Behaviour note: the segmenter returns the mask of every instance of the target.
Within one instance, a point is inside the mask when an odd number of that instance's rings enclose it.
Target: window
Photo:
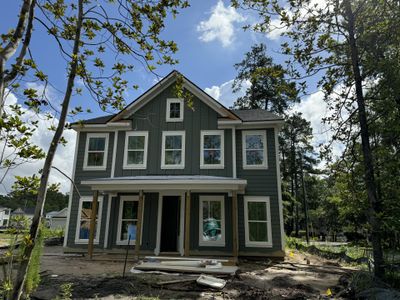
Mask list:
[[[146,169],[147,163],[148,134],[148,132],[127,132],[125,141],[124,164],[124,169]]]
[[[267,156],[266,131],[243,131],[242,140],[242,145],[243,153],[242,151],[243,161],[243,169],[267,169]]]
[[[75,240],[75,243],[88,243],[90,230],[90,221],[92,210],[92,205],[93,197],[83,197],[80,199],[79,208],[77,221],[77,228]],[[102,201],[102,197],[98,197],[98,202],[95,229],[95,234],[94,243],[99,244],[99,236],[101,224]]]
[[[201,131],[201,148],[200,167],[205,169],[222,168],[224,167],[224,130],[217,130],[213,131]]]
[[[138,196],[122,196],[120,201],[119,216],[118,221],[117,244],[120,245],[127,245],[129,240],[129,245],[135,245],[136,239],[136,233],[138,217],[138,209],[139,201]]]
[[[87,133],[86,146],[84,161],[84,170],[104,170],[106,169],[108,146],[108,133]]]
[[[162,158],[161,169],[183,169],[185,164],[185,131],[164,131],[162,137]]]
[[[270,204],[269,197],[257,196],[245,196],[244,201],[245,225],[245,241],[247,247],[272,247],[271,224],[270,208]]]
[[[174,98],[172,99],[167,99],[166,114],[166,121],[169,122],[183,122],[184,104],[183,99]]]
[[[224,207],[224,196],[220,195],[221,196],[200,196],[199,206],[200,204],[199,213],[199,246],[225,246],[225,230]]]

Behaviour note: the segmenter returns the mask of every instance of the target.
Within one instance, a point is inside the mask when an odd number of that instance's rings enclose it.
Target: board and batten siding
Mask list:
[[[259,169],[251,170],[247,169],[243,169],[242,144],[242,130],[236,130],[237,177],[247,179],[247,185],[245,191],[245,195],[252,196],[269,196],[270,198],[271,224],[272,234],[272,248],[250,247],[245,247],[244,206],[243,195],[238,195],[238,212],[239,240],[239,251],[260,253],[261,252],[265,252],[266,254],[277,251],[281,251],[282,247],[280,224],[277,176],[276,171],[276,158],[275,143],[274,128],[270,128],[266,129],[260,129],[266,131],[267,143],[267,149],[268,169],[263,170]]]
[[[131,118],[132,122],[132,130],[149,132],[148,150],[147,169],[140,170],[123,169],[123,164],[125,144],[125,131],[119,131],[117,150],[115,173],[115,177],[126,176],[161,175],[204,175],[232,177],[232,135],[230,129],[224,130],[224,169],[200,169],[200,134],[201,130],[217,130],[217,124],[218,114],[211,108],[193,95],[193,109],[188,107],[185,103],[184,110],[184,118],[183,122],[166,122],[166,103],[168,98],[174,98],[173,84],[158,95],[151,101],[138,110]],[[185,131],[185,165],[183,169],[161,169],[162,135],[162,131],[181,131]]]
[[[111,173],[111,169],[114,140],[114,132],[106,132],[109,134],[106,170],[83,170],[87,132],[78,132],[79,136],[79,141],[76,162],[74,181],[77,188],[82,197],[88,196],[93,197],[93,191],[87,186],[81,185],[81,181],[89,179],[98,178],[110,177]],[[78,247],[80,248],[85,247],[85,244],[75,244],[75,239],[80,198],[75,189],[73,191],[69,224],[68,232],[67,247]],[[108,195],[104,195],[101,214],[101,226],[100,231],[99,244],[95,244],[95,248],[102,248],[104,241],[104,235],[106,224],[108,199]]]

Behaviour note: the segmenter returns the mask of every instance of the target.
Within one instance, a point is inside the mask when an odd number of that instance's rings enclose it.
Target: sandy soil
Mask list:
[[[164,299],[193,299],[197,298],[206,299],[307,299],[328,298],[326,290],[331,289],[333,294],[341,289],[338,285],[339,279],[348,276],[353,270],[340,267],[336,262],[330,261],[317,257],[296,252],[288,252],[284,262],[274,263],[267,259],[258,261],[242,260],[239,265],[240,270],[236,276],[227,279],[227,284],[223,290],[218,291],[198,286],[194,281],[188,282],[187,279],[196,279],[188,275],[158,274],[143,273],[139,274],[128,274],[125,278],[121,277],[124,264],[121,258],[111,260],[104,256],[95,256],[93,261],[81,256],[61,256],[61,247],[46,247],[42,259],[41,269],[42,273],[42,282],[32,299],[54,299],[60,292],[60,285],[64,283],[72,283],[72,293],[74,299],[134,299],[146,297],[152,297]],[[160,283],[172,280],[186,280],[186,282],[166,285],[160,285]],[[134,266],[134,262],[129,262],[127,270]]]

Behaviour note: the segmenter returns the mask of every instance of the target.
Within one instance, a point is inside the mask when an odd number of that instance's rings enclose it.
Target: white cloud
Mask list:
[[[211,14],[208,20],[202,21],[197,25],[197,31],[201,33],[199,39],[204,42],[210,42],[216,40],[220,41],[223,47],[227,47],[231,45],[235,38],[235,30],[234,23],[241,23],[247,19],[237,12],[234,8],[229,6],[225,7],[223,1],[219,0],[216,6],[212,7]]]
[[[278,40],[284,32],[288,31],[289,29],[289,27],[287,27],[282,24],[281,23],[280,19],[272,19],[270,23],[270,30],[267,34],[267,37],[272,40]]]
[[[31,138],[32,143],[42,148],[46,153],[48,149],[54,133],[53,131],[48,130],[48,128],[51,124],[55,125],[58,121],[57,119],[51,120],[47,120],[43,114],[37,114],[29,110],[23,109],[25,112],[23,119],[26,120],[38,120],[38,129],[33,134]],[[68,142],[66,146],[59,145],[53,161],[53,165],[61,170],[69,176],[72,174],[72,164],[75,146],[76,131],[70,130],[64,130],[63,136]],[[30,176],[36,173],[43,168],[44,159],[36,162],[22,164],[16,168],[9,171],[0,187],[0,194],[4,194],[9,192],[14,181],[14,176]],[[50,183],[60,182],[61,186],[60,190],[63,192],[69,192],[70,182],[67,178],[56,170],[52,168],[50,175]],[[17,103],[17,98],[14,94],[10,93],[6,99],[6,106]],[[55,91],[53,90],[46,91],[46,95],[49,97],[55,97]],[[43,90],[43,86],[29,84],[29,87]],[[2,144],[0,144],[0,149],[3,149]]]
[[[322,144],[327,144],[331,140],[332,136],[332,131],[330,125],[323,123],[322,119],[332,114],[328,108],[327,104],[324,99],[324,95],[322,91],[319,91],[308,96],[303,100],[299,103],[294,105],[295,106],[291,109],[291,113],[298,112],[302,113],[302,115],[306,120],[310,121],[313,132],[313,146],[317,149]],[[334,157],[339,157],[342,153],[344,149],[343,144],[337,142],[332,144],[332,153]],[[324,160],[319,167],[323,167],[326,163]]]
[[[205,88],[205,92],[223,104],[223,105],[227,107],[231,107],[237,98],[242,97],[245,93],[245,92],[250,85],[250,81],[246,81],[242,86],[241,90],[235,93],[233,92],[232,87],[234,80],[232,79],[218,86],[213,86],[209,88]]]

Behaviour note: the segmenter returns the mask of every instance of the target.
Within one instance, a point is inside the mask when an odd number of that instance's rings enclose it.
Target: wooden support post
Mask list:
[[[143,190],[140,190],[139,195],[138,214],[137,218],[136,231],[135,250],[135,254],[137,258],[138,260],[139,258],[140,245],[141,239],[142,227],[143,219],[142,221],[143,211],[144,201]]]
[[[97,215],[98,199],[99,192],[100,191],[96,190],[93,195],[93,199],[91,208],[91,212],[89,230],[88,252],[88,255],[91,260],[93,255],[94,242],[96,227],[96,219]]]
[[[235,262],[237,262],[238,256],[238,205],[237,192],[233,190],[232,195],[232,244],[232,251],[233,257]]]
[[[190,246],[190,210],[191,202],[190,191],[188,191],[186,192],[185,211],[185,226],[184,253],[185,256],[189,256]]]

